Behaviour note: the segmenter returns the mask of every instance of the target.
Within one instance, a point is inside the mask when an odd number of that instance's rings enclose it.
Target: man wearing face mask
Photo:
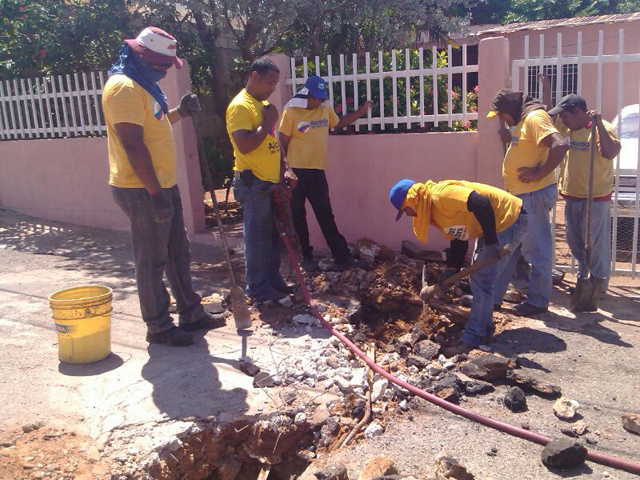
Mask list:
[[[109,71],[109,78],[104,88],[102,102],[107,127],[110,170],[110,183],[114,200],[130,220],[138,293],[142,316],[147,326],[147,342],[174,346],[185,346],[193,342],[191,331],[212,329],[225,325],[224,317],[206,314],[201,302],[201,298],[192,288],[190,265],[190,246],[185,229],[180,195],[176,179],[176,159],[174,139],[171,125],[201,109],[196,95],[188,93],[183,96],[177,108],[169,109],[166,97],[158,83],[172,66],[181,69],[183,62],[176,55],[177,39],[160,29],[148,26],[134,39],[125,40],[118,60]],[[179,326],[175,326],[169,312],[170,298],[163,281],[165,271],[176,303],[179,316]]]
[[[533,316],[547,311],[552,289],[553,247],[553,234],[549,215],[557,200],[557,189],[555,169],[562,161],[568,149],[566,143],[553,124],[543,104],[519,91],[503,89],[496,94],[487,118],[498,118],[512,128],[509,146],[504,157],[502,173],[507,191],[521,199],[528,214],[529,229],[521,248],[525,258],[531,265],[531,277],[526,301],[513,308],[512,313],[522,316]],[[500,282],[511,279],[520,251],[516,253],[503,271]],[[494,298],[494,306],[499,307],[503,298]]]

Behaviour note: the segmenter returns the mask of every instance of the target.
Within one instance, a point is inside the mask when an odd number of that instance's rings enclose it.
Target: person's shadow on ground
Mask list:
[[[555,353],[567,350],[567,345],[564,340],[553,334],[528,327],[520,327],[503,331],[494,337],[494,342],[492,343],[493,351],[501,354],[507,357],[529,353]],[[528,360],[529,364],[522,366],[543,370],[547,370],[535,362]]]
[[[203,336],[197,338],[195,344],[189,347],[169,347],[157,345],[148,345],[149,360],[142,368],[142,377],[153,385],[153,400],[158,409],[170,419],[183,419],[191,417],[204,418],[214,415],[218,416],[223,412],[240,415],[248,409],[246,390],[241,388],[226,390],[222,388],[219,369],[214,365],[223,363],[232,364],[237,368],[236,362],[211,356],[206,341]]]

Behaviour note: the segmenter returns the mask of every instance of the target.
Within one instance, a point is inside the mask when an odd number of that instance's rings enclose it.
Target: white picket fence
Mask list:
[[[374,125],[379,125],[381,130],[391,125],[395,128],[403,124],[409,129],[415,124],[423,127],[428,123],[438,124],[446,122],[450,128],[455,120],[464,123],[478,118],[477,112],[469,112],[467,101],[468,73],[478,73],[478,64],[468,65],[467,44],[462,47],[462,65],[453,66],[452,45],[448,46],[446,67],[437,67],[437,50],[434,46],[431,50],[431,66],[425,66],[425,52],[423,48],[417,50],[419,61],[418,69],[411,68],[410,58],[412,50],[407,49],[402,53],[392,49],[390,70],[384,70],[383,52],[377,52],[377,69],[372,71],[372,55],[368,51],[364,56],[364,71],[359,72],[359,56],[353,53],[350,66],[345,55],[341,54],[338,59],[339,74],[334,74],[334,57],[327,55],[325,68],[321,68],[321,59],[317,56],[313,59],[315,71],[309,72],[309,65],[310,60],[307,56],[302,59],[303,72],[301,76],[297,74],[296,59],[291,57],[291,71],[286,83],[292,87],[292,95],[296,94],[310,75],[322,76],[329,86],[329,100],[334,109],[334,93],[339,93],[342,116],[348,112],[347,89],[353,93],[353,112],[359,108],[359,93],[363,87],[366,91],[366,100],[373,100],[379,106],[354,123],[358,131],[362,125],[372,130]],[[454,75],[461,75],[462,109],[454,114],[452,89]],[[384,92],[384,79],[391,79],[392,84],[391,99],[391,111],[385,110],[384,100],[389,98],[380,98],[380,92]],[[438,99],[438,79],[441,75],[447,77],[447,99]],[[433,101],[432,111],[426,111],[425,106],[428,97],[425,93],[425,85],[431,85]],[[404,87],[405,99],[404,105],[398,105],[398,90]],[[397,69],[399,55],[404,55],[404,67],[401,71]],[[371,87],[375,81],[378,86],[378,96],[374,98]],[[419,78],[419,91],[410,83],[413,78]],[[447,113],[440,112],[439,108],[446,101]],[[416,106],[412,98],[419,102]],[[403,80],[403,85],[399,84],[399,80]]]
[[[36,78],[6,80],[0,83],[0,140],[7,140],[99,136],[106,136],[106,127],[101,110],[101,97],[105,76],[104,72],[77,73]]]
[[[545,34],[539,34],[539,57],[530,57],[530,36],[525,36],[524,59],[512,61],[512,88],[523,91],[528,94],[533,87],[539,98],[543,99],[543,87],[541,82],[537,85],[531,83],[537,81],[529,72],[533,68],[538,72],[553,73],[552,103],[556,104],[564,94],[573,93],[584,96],[590,109],[593,104],[598,111],[602,111],[603,88],[616,93],[616,118],[621,119],[622,108],[628,105],[640,104],[640,79],[637,72],[640,65],[640,45],[629,45],[633,53],[625,53],[624,29],[618,29],[617,53],[604,55],[604,32],[599,30],[597,55],[583,55],[583,32],[577,32],[576,54],[563,55],[563,33],[557,33],[557,49],[555,57],[544,56]],[[611,213],[612,225],[612,270],[614,274],[636,276],[638,272],[638,248],[640,241],[640,154],[639,141],[626,143],[622,140],[623,150],[614,161],[614,181]],[[595,65],[595,98],[582,93],[586,90],[593,92],[593,88],[585,89],[585,82],[593,82],[593,78],[584,78],[583,65]],[[616,65],[617,75],[603,76],[603,67],[606,63]],[[575,259],[571,258],[571,265],[556,265],[561,269],[576,271]],[[621,157],[624,154],[627,159],[635,154],[637,159],[631,166],[627,160],[622,166]],[[622,129],[623,121],[619,120],[617,126],[618,137],[622,139]],[[631,95],[624,96],[626,84],[634,86]],[[625,65],[635,64],[635,70],[629,69],[631,75],[625,75]],[[557,212],[555,208],[553,214],[554,232]],[[640,131],[640,116],[635,132]],[[629,152],[625,150],[634,148],[636,152]],[[520,79],[524,79],[522,89]],[[567,83],[571,84],[567,89]]]

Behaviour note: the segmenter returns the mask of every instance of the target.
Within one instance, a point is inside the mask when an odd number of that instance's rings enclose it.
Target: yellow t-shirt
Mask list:
[[[512,134],[512,140],[504,159],[503,168],[503,177],[507,191],[514,195],[518,195],[539,190],[557,182],[555,171],[536,182],[525,183],[518,179],[518,169],[522,167],[535,167],[539,162],[546,163],[549,149],[540,142],[549,135],[557,132],[547,112],[541,108],[532,112],[516,126]]]
[[[264,181],[276,183],[280,182],[280,146],[275,134],[275,127],[269,132],[258,148],[246,154],[242,154],[238,149],[234,141],[232,133],[239,130],[247,130],[252,131],[258,128],[263,122],[263,108],[269,102],[256,100],[244,88],[231,102],[228,107],[226,113],[227,130],[234,149],[235,162],[234,167],[235,171],[251,170],[256,177]]]
[[[448,240],[458,239],[464,241],[480,237],[484,235],[481,227],[474,214],[467,209],[467,203],[469,196],[473,191],[484,196],[489,200],[494,211],[496,227],[497,232],[504,231],[516,221],[522,209],[522,200],[498,188],[474,182],[448,180],[437,183],[431,190],[431,224],[444,233]]]
[[[557,115],[555,125],[562,136],[566,138],[570,147],[560,168],[559,190],[561,194],[579,198],[588,198],[591,138],[591,127],[585,128],[575,131],[568,130]],[[595,198],[608,196],[612,191],[614,176],[613,160],[609,160],[602,155],[601,151],[599,133],[596,128],[596,148],[594,166],[594,174],[593,193]],[[615,142],[619,144],[619,141],[612,126],[607,122],[603,120],[606,131]]]
[[[329,128],[333,128],[339,123],[339,118],[330,106],[322,104],[319,108],[311,110],[305,108],[293,107],[288,108],[284,111],[279,128],[280,132],[290,137],[287,154],[289,165],[294,168],[315,169],[325,170],[327,166],[327,148]]]
[[[157,101],[138,83],[126,76],[117,74],[110,77],[103,90],[102,102],[105,120],[107,125],[110,177],[109,184],[116,187],[125,188],[145,188],[132,168],[126,153],[115,130],[114,125],[121,123],[130,123],[143,127],[143,140],[150,153],[154,169],[162,188],[170,188],[176,184],[176,152],[171,123]]]

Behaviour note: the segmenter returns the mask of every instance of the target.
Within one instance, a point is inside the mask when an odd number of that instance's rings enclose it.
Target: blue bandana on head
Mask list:
[[[124,43],[118,60],[111,68],[108,73],[109,76],[116,74],[123,74],[135,81],[152,95],[161,107],[165,114],[168,114],[169,110],[166,96],[157,82],[166,76],[166,73],[153,69],[135,53],[130,51],[129,45]]]

